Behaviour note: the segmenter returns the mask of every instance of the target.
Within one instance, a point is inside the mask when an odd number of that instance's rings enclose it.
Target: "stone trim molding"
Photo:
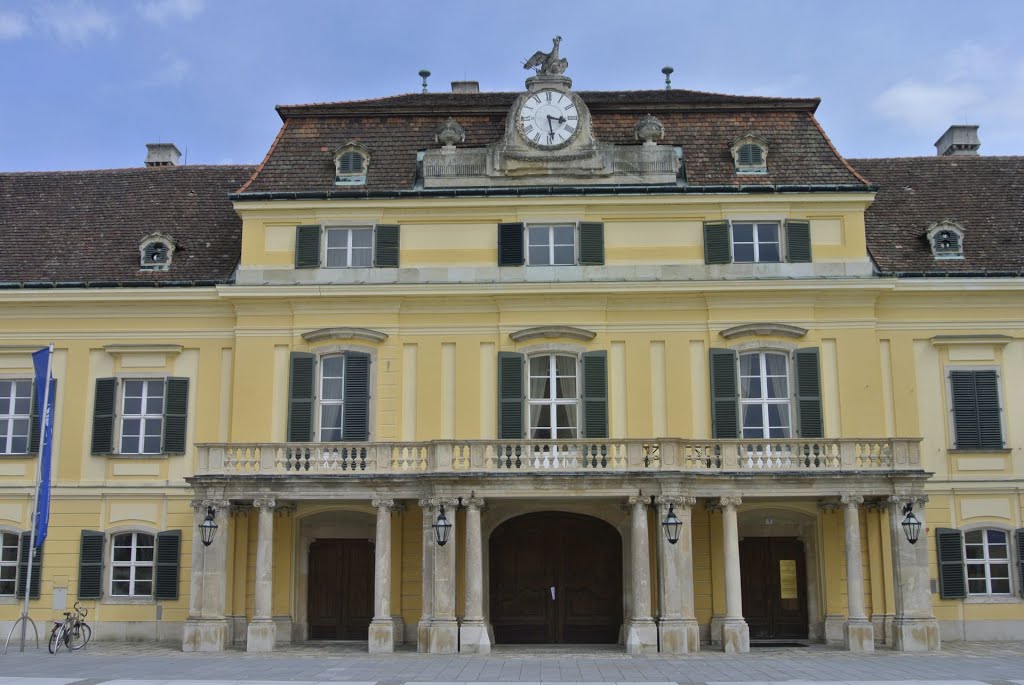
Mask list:
[[[574,339],[589,342],[596,337],[597,333],[579,327],[552,325],[545,325],[527,328],[512,332],[508,336],[515,342],[520,342],[538,339],[565,338]]]
[[[314,330],[302,334],[302,338],[309,343],[319,342],[327,340],[363,340],[375,343],[379,343],[389,338],[388,334],[378,331],[366,328],[350,327],[334,327]]]
[[[806,328],[785,324],[763,322],[765,323],[753,323],[737,325],[720,331],[719,335],[727,340],[748,335],[786,337],[796,339],[803,338],[808,332]]]
[[[1010,336],[1001,334],[965,334],[963,335],[941,335],[930,337],[929,342],[934,346],[973,345],[983,345],[1005,346],[1014,339]]]
[[[111,355],[134,354],[178,354],[183,350],[183,345],[173,344],[163,344],[159,343],[153,344],[137,343],[139,344],[110,344],[103,347],[104,351]]]

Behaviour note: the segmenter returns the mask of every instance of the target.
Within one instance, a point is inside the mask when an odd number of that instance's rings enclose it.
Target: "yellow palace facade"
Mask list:
[[[1024,628],[1022,491],[1024,378],[1019,244],[1003,243],[965,186],[998,183],[1019,160],[958,154],[925,159],[845,161],[812,117],[817,100],[740,97],[682,91],[578,92],[553,60],[518,93],[482,93],[468,83],[452,92],[278,108],[284,124],[259,167],[177,167],[173,146],[152,146],[147,169],[1,175],[5,253],[0,287],[0,628],[18,618],[28,562],[42,575],[31,587],[31,616],[40,624],[81,600],[100,639],[179,640],[186,651],[269,650],[304,640],[363,640],[376,653],[410,642],[426,653],[488,653],[495,644],[618,643],[631,654],[747,650],[752,642],[828,641],[855,650],[938,650],[942,640],[1010,638]],[[31,563],[26,542],[35,469],[30,352],[53,341],[57,389],[50,536]],[[48,258],[60,241],[87,235],[96,234],[69,265]],[[902,525],[910,511],[924,525],[914,545]],[[71,184],[77,197],[73,213],[54,198]],[[204,522],[217,524],[208,546],[197,532]],[[923,207],[900,195],[916,182]]]

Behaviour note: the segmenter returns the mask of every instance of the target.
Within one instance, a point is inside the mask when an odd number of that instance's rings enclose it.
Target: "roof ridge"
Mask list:
[[[257,165],[249,164],[192,164],[188,165],[177,165],[146,167],[120,167],[89,169],[65,169],[43,170],[9,171],[0,171],[0,176],[19,176],[57,174],[94,174],[128,172],[149,173],[166,173],[170,171],[220,169],[240,169],[253,168]]]

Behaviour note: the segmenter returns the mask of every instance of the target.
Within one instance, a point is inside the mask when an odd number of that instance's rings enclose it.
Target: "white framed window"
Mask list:
[[[152,597],[153,591],[155,538],[152,534],[136,532],[113,534],[111,549],[111,578],[110,595],[117,597]]]
[[[343,432],[344,398],[344,389],[346,366],[346,358],[345,354],[325,356],[321,358],[320,369],[319,398],[319,434],[321,442],[338,442],[342,440]]]
[[[778,222],[732,222],[732,238],[733,262],[738,263],[769,262],[773,263],[782,262],[781,239],[780,226]]]
[[[28,452],[29,438],[31,427],[31,405],[33,380],[1,379],[0,384],[0,454],[24,454]]]
[[[325,264],[327,268],[371,267],[373,263],[373,228],[367,227],[341,228],[334,227],[324,230],[324,240]]]
[[[764,439],[789,438],[792,434],[792,409],[789,370],[789,355],[782,352],[761,351],[739,354],[740,405],[741,413],[741,434],[744,439]]]
[[[969,595],[1011,595],[1010,551],[1009,536],[1006,531],[995,529],[982,529],[964,532],[965,560]]]
[[[0,596],[15,596],[16,586],[18,567],[19,546],[19,535],[11,532],[0,532]]]
[[[560,265],[575,265],[577,261],[577,249],[576,245],[577,233],[576,224],[557,224],[553,225],[532,225],[526,227],[527,237],[527,265],[543,265],[547,266]]]
[[[563,354],[542,354],[528,357],[528,389],[529,439],[575,439],[579,436],[579,360],[575,355]]]
[[[165,379],[133,379],[129,378],[122,381],[122,408],[120,424],[120,454],[160,454],[162,450],[165,392]]]

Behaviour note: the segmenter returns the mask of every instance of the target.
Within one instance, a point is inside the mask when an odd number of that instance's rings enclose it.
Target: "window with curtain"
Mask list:
[[[344,387],[345,371],[345,355],[334,355],[322,358],[320,369],[321,373],[319,398],[320,410],[320,442],[337,442],[342,440],[343,430]]]
[[[150,597],[153,593],[154,547],[154,536],[150,534],[141,533],[122,533],[113,536],[111,562],[111,595],[125,597]]]
[[[534,439],[573,439],[578,437],[579,409],[578,359],[575,355],[551,354],[530,357],[528,367],[529,438]]]
[[[0,596],[11,596],[15,594],[17,577],[19,548],[19,536],[14,533],[2,532],[0,536]]]
[[[373,228],[330,228],[326,230],[325,261],[326,266],[330,268],[361,267],[369,267],[373,265]]]
[[[964,545],[968,584],[968,593],[972,595],[1009,595],[1011,590],[1008,534],[1003,530],[986,529],[969,531],[964,534]]]
[[[743,439],[789,438],[792,434],[791,405],[789,374],[789,357],[787,353],[773,352],[756,352],[739,355],[740,396],[742,432]]]

